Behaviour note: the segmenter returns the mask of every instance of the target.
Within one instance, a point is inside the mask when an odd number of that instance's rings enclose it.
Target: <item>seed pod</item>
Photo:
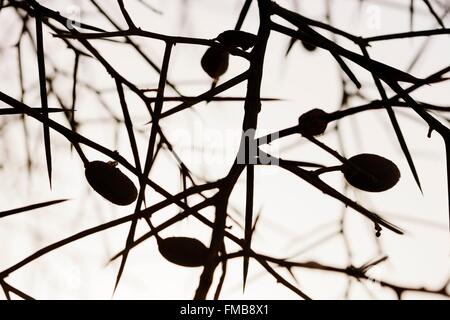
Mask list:
[[[208,255],[208,249],[203,243],[196,239],[185,237],[169,237],[171,238],[161,239],[161,237],[158,241],[158,248],[162,256],[172,263],[182,266],[189,267],[198,267],[204,265]]]
[[[315,108],[305,113],[299,117],[298,132],[304,136],[314,136],[319,135],[324,133],[327,127],[328,123],[327,117],[328,113],[320,109]]]
[[[212,78],[216,80],[227,71],[229,63],[229,54],[223,50],[218,48],[210,47],[206,51],[201,60],[201,65],[204,71]]]
[[[303,46],[306,50],[311,52],[316,50],[318,48],[315,45],[305,41],[301,41],[301,42]]]
[[[391,161],[378,155],[370,154],[360,154],[350,158],[342,167],[342,171],[349,184],[359,189],[370,192],[381,192],[389,189],[396,185],[400,178],[400,172],[397,166]]]
[[[94,190],[106,199],[117,205],[128,205],[134,202],[137,197],[137,189],[131,180],[117,168],[116,169],[115,164],[98,161],[95,161],[85,164],[85,175],[88,182]]]
[[[216,39],[223,45],[229,48],[240,48],[244,50],[247,50],[253,47],[256,43],[257,39],[256,35],[247,32],[235,30],[229,30],[221,33]]]

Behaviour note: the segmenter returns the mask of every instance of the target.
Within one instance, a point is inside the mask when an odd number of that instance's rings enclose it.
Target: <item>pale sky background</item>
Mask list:
[[[396,284],[417,287],[440,288],[450,276],[448,217],[444,145],[439,135],[426,136],[428,128],[413,112],[404,110],[398,112],[401,125],[415,160],[424,191],[423,196],[415,184],[385,111],[381,110],[357,115],[340,123],[346,154],[375,153],[389,158],[399,166],[402,176],[398,185],[383,194],[372,194],[352,189],[350,196],[405,229],[407,235],[399,236],[384,230],[380,242],[383,254],[378,252],[372,223],[350,209],[347,213],[346,230],[353,254],[352,264],[359,266],[386,253],[390,259],[373,270],[373,276]],[[133,213],[134,206],[115,207],[91,191],[86,181],[82,163],[62,136],[52,132],[54,171],[53,190],[48,186],[42,137],[42,126],[32,118],[27,120],[31,138],[28,142],[33,154],[33,173],[29,177],[26,169],[25,146],[22,124],[17,117],[0,117],[0,211],[53,199],[70,198],[66,203],[0,220],[0,271],[41,248],[84,229]],[[342,236],[336,235],[320,245],[302,252],[317,240],[337,232],[342,205],[276,167],[257,167],[256,172],[255,211],[260,210],[261,218],[253,243],[255,251],[281,258],[295,256],[294,261],[315,261],[341,267],[348,265]],[[264,103],[259,118],[260,134],[272,132],[295,124],[300,114],[316,106],[331,112],[339,107],[341,90],[338,66],[326,51],[306,52],[297,42],[288,57],[284,58],[289,39],[274,32],[270,38],[264,70],[263,96],[280,98],[284,101]],[[110,299],[120,261],[107,264],[109,258],[123,248],[129,228],[126,224],[68,245],[35,261],[8,277],[9,283],[38,299]],[[241,102],[210,102],[162,120],[161,126],[193,173],[211,180],[224,176],[232,163],[238,146],[243,110]],[[136,24],[144,29],[167,34],[207,38],[214,38],[222,31],[233,28],[243,0],[212,1],[204,0],[145,0],[164,14],[155,14],[136,1],[126,1],[127,7]],[[180,267],[163,260],[153,239],[139,246],[130,254],[122,280],[113,299],[189,299],[193,297],[201,270]],[[362,7],[357,0],[331,0],[332,16],[335,26],[358,35],[366,36],[409,31],[408,1],[365,1]],[[83,125],[80,133],[119,152],[132,162],[124,125],[116,130],[97,98],[80,86],[76,116]],[[242,259],[230,262],[222,299],[297,299],[296,295],[279,284],[256,263],[252,262],[246,291],[242,294]],[[187,95],[197,95],[209,89],[210,81],[199,65],[205,46],[177,45],[174,49],[168,77]],[[155,88],[159,78],[130,47],[103,41],[91,41],[117,70],[142,88]],[[14,14],[8,9],[0,12],[2,50],[0,54],[0,90],[15,97],[19,96],[15,45],[20,27]],[[295,271],[302,289],[315,299],[343,299],[348,278],[337,274],[301,269]],[[369,50],[373,58],[406,71],[425,38],[375,42]],[[79,80],[106,92],[102,96],[116,115],[120,116],[121,110],[114,84],[101,65],[93,60],[81,59]],[[412,71],[415,76],[424,77],[450,64],[450,44],[448,36],[435,36]],[[297,137],[290,137],[275,144],[284,158],[336,165],[336,161],[318,148],[305,144]],[[162,153],[151,172],[151,178],[174,194],[181,189],[179,174],[172,157]],[[76,5],[82,8],[81,21],[111,30],[110,26],[87,1],[49,0],[40,2],[68,16]],[[40,105],[36,63],[28,39],[23,42],[26,92],[25,102],[33,106]],[[126,93],[136,130],[141,156],[145,155],[150,127],[144,106],[134,95]],[[50,37],[47,32],[45,48],[50,54],[46,65],[51,76],[52,65],[72,73],[73,55],[60,40]],[[190,217],[164,231],[163,236],[191,236],[209,244],[210,230]],[[370,283],[365,286],[353,280],[349,298],[354,299],[390,299],[395,297],[392,291]],[[450,100],[449,83],[425,87],[412,94],[416,99],[447,106]],[[304,16],[325,21],[325,1],[297,1],[297,8]],[[421,1],[417,1],[414,30],[433,29],[437,25]],[[164,43],[149,39],[134,39],[160,65]],[[245,205],[245,174],[236,186],[229,204],[241,212]],[[59,76],[54,87],[69,106],[71,102],[71,78]],[[379,99],[368,73],[351,64],[363,84],[363,94]],[[247,63],[233,56],[222,82],[245,70]],[[116,1],[98,0],[99,4],[124,26]],[[255,3],[242,29],[254,33],[259,25]],[[178,208],[172,206],[154,215],[153,222],[159,224],[178,212]],[[326,181],[342,191],[343,182],[340,173],[326,174]],[[330,146],[338,148],[337,135],[332,132],[320,138]],[[221,95],[245,95],[245,85],[241,85]],[[147,188],[148,206],[163,198]],[[85,148],[90,160],[109,160],[103,156]],[[439,298],[431,295],[406,294],[405,298]],[[140,221],[138,235],[148,232],[147,224]],[[340,44],[354,51],[358,48],[340,38]],[[231,232],[242,238],[242,231],[235,224]],[[293,10],[295,1],[278,1]],[[63,117],[52,115],[53,119],[67,125]],[[364,102],[356,98],[349,101],[352,106]],[[212,210],[203,211],[212,220]],[[229,244],[228,252],[238,249]],[[167,103],[163,108],[168,109],[175,104]],[[242,220],[232,209],[233,217]],[[165,94],[174,94],[169,88]]]

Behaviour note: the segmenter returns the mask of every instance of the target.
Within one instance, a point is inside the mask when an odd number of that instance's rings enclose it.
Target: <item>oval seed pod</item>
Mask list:
[[[205,264],[208,254],[208,249],[203,243],[196,239],[185,237],[171,237],[163,239],[158,239],[158,248],[161,255],[169,261],[173,263],[181,266],[190,267],[197,267],[202,266]]]
[[[342,166],[342,171],[346,180],[347,180],[349,184],[359,189],[370,192],[381,192],[389,189],[396,185],[400,178],[400,172],[397,166],[391,161],[383,157],[373,154],[359,154],[348,159],[348,162]]]
[[[201,60],[201,65],[204,71],[212,78],[216,80],[225,73],[228,68],[229,62],[229,54],[223,50],[218,48],[210,47],[206,51]]]
[[[315,45],[305,41],[301,41],[302,45],[304,48],[306,50],[310,52],[314,51],[318,48]]]
[[[137,197],[137,189],[131,180],[117,168],[116,168],[114,164],[101,161],[95,161],[85,164],[85,175],[90,186],[98,193],[106,199],[117,205],[128,205],[134,202]]]
[[[254,34],[242,31],[236,30],[229,30],[221,33],[216,39],[223,45],[227,47],[234,48],[240,48],[244,50],[247,50],[251,48],[256,44],[257,38]]]
[[[327,117],[328,113],[320,109],[315,108],[303,114],[299,118],[298,129],[299,133],[305,136],[314,136],[319,135],[324,133],[327,127],[328,123]]]

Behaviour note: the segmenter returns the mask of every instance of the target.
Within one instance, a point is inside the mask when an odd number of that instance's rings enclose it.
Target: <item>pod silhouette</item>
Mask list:
[[[223,45],[229,48],[240,48],[244,50],[247,50],[251,48],[256,44],[257,38],[254,34],[242,31],[236,30],[228,30],[221,33],[216,39]]]
[[[158,241],[158,247],[159,251],[164,258],[173,263],[181,266],[188,267],[199,267],[204,265],[206,261],[208,254],[208,249],[203,243],[198,240],[193,238],[183,237],[170,237],[165,239],[159,238]]]
[[[227,71],[229,63],[229,53],[220,48],[210,47],[206,51],[201,60],[201,65],[204,71],[212,78],[216,80]]]
[[[327,120],[328,113],[320,109],[315,108],[303,114],[299,117],[298,126],[298,132],[304,136],[315,136],[320,135],[324,133],[327,127],[328,123],[328,118]]]
[[[400,178],[400,172],[397,166],[391,161],[383,157],[373,154],[359,154],[348,159],[348,162],[343,165],[341,170],[349,184],[359,189],[370,192],[383,192],[395,186]]]
[[[134,202],[137,197],[137,189],[131,180],[117,168],[116,168],[114,164],[101,161],[95,161],[85,164],[85,175],[90,186],[98,193],[106,199],[117,205],[128,205]]]

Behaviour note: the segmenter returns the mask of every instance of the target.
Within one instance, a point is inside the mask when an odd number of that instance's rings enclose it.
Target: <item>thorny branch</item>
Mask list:
[[[362,85],[343,58],[370,72],[381,99],[357,106],[349,106],[347,102],[351,94],[346,87],[347,79],[342,75],[343,91],[342,109],[323,115],[319,120],[339,126],[339,120],[359,113],[380,109],[386,109],[411,170],[420,188],[418,175],[395,114],[397,108],[413,109],[429,127],[430,133],[435,130],[444,140],[447,160],[447,180],[450,188],[450,129],[441,121],[445,112],[449,112],[450,108],[414,100],[410,94],[423,86],[448,80],[444,77],[450,70],[450,65],[422,79],[371,58],[367,50],[371,42],[418,37],[427,37],[450,34],[429,1],[423,1],[442,28],[364,37],[351,34],[332,25],[329,14],[327,23],[311,19],[268,0],[254,0],[259,14],[259,28],[249,52],[242,47],[225,45],[220,38],[208,39],[167,35],[145,30],[136,25],[124,1],[118,0],[117,4],[128,27],[124,29],[94,0],[89,1],[111,25],[113,30],[107,30],[72,20],[34,0],[26,1],[9,0],[1,10],[15,10],[24,25],[17,45],[19,65],[21,96],[19,100],[0,90],[0,100],[12,109],[0,109],[0,116],[16,114],[33,118],[43,125],[47,168],[51,184],[52,169],[50,129],[62,135],[74,148],[85,166],[90,163],[82,148],[89,147],[119,163],[139,180],[139,190],[134,212],[121,218],[90,228],[47,246],[0,272],[0,283],[7,299],[13,293],[24,299],[32,298],[5,281],[9,275],[39,258],[70,243],[128,222],[131,224],[124,249],[113,257],[122,259],[116,281],[116,287],[126,264],[128,253],[139,244],[153,237],[159,238],[158,233],[188,217],[194,217],[211,229],[211,239],[194,299],[206,299],[213,283],[216,268],[222,263],[222,274],[214,298],[218,299],[225,279],[228,260],[243,257],[243,284],[245,289],[250,259],[254,259],[275,279],[303,299],[310,299],[309,295],[280,275],[275,268],[283,268],[290,271],[294,268],[303,268],[344,274],[358,280],[371,280],[367,274],[368,266],[354,267],[351,262],[351,251],[347,245],[348,265],[345,269],[314,262],[295,262],[288,259],[280,259],[256,253],[252,248],[254,201],[254,166],[262,165],[260,157],[267,156],[277,160],[279,167],[357,211],[373,222],[378,235],[383,227],[401,234],[401,229],[349,198],[346,192],[341,193],[320,180],[320,174],[340,169],[346,165],[355,167],[341,149],[337,151],[305,131],[301,124],[258,138],[255,134],[263,101],[273,100],[261,97],[261,86],[263,79],[267,45],[272,31],[328,51],[337,62],[342,71],[359,89]],[[226,101],[234,99],[245,103],[239,152],[227,175],[218,181],[196,184],[189,168],[177,154],[160,126],[162,120],[205,101]],[[76,120],[78,90],[80,86],[89,89],[101,100],[101,92],[78,78],[81,59],[95,59],[113,79],[133,155],[134,165],[115,151],[109,149],[76,132],[79,124]],[[247,71],[195,97],[185,97],[169,79],[168,74],[172,49],[177,43],[207,47],[248,60],[250,65]],[[95,40],[124,40],[116,43],[130,46],[160,75],[156,98],[150,98],[147,91],[120,74],[116,69],[93,45]],[[278,159],[259,150],[260,145],[294,134],[298,135],[329,153],[342,163],[338,166],[326,167],[320,164],[296,160]],[[70,108],[65,105],[53,86],[54,77],[46,75],[51,67],[56,74],[64,75],[46,54],[43,35],[46,31],[65,44],[74,55],[73,75],[73,82]],[[24,103],[25,90],[22,77],[21,44],[25,35],[32,36],[27,23],[34,19],[36,32],[35,53],[39,71],[39,84],[42,108],[32,108]],[[192,185],[173,195],[148,177],[161,148],[165,148],[176,160],[182,174]],[[134,93],[143,103],[150,119],[150,132],[145,160],[141,163],[130,109],[127,104],[126,91]],[[230,196],[238,180],[246,171],[246,209],[244,215],[244,239],[227,230],[227,220],[230,216]],[[139,46],[132,37],[165,42],[164,60],[160,68]],[[392,289],[400,300],[405,292],[412,291],[450,296],[446,286],[438,290],[401,286],[381,280],[379,285]],[[151,216],[174,203],[183,211],[155,227],[150,222]],[[245,97],[230,98],[217,96],[245,81],[248,88]],[[65,201],[54,200],[0,213],[0,218]],[[143,208],[147,185],[163,196],[164,200]],[[234,30],[241,30],[252,4],[252,0],[245,0]],[[136,226],[140,218],[145,219],[151,231],[135,240]],[[358,46],[362,53],[354,52],[339,45],[337,37],[347,38]],[[71,128],[69,128],[49,118],[49,113],[63,111]],[[61,104],[61,109],[48,107],[47,97],[52,93]],[[232,241],[243,249],[234,253],[226,253],[226,241]],[[200,212],[207,207],[215,208],[214,222],[208,219]],[[163,109],[165,101],[182,101],[167,112]],[[203,200],[193,206],[189,206],[188,199],[199,194]],[[339,231],[345,239],[344,220],[346,211],[344,208]],[[176,97],[168,97],[165,93],[166,85],[175,93]],[[273,16],[283,19],[290,27],[274,22]],[[381,82],[386,84],[395,94],[390,97]],[[257,157],[250,147],[255,141],[258,147]],[[331,40],[318,31],[327,31],[333,35]],[[411,83],[409,88],[400,87],[400,82]],[[205,196],[203,192],[217,190],[212,196]],[[239,156],[245,153],[245,163],[241,163]]]

